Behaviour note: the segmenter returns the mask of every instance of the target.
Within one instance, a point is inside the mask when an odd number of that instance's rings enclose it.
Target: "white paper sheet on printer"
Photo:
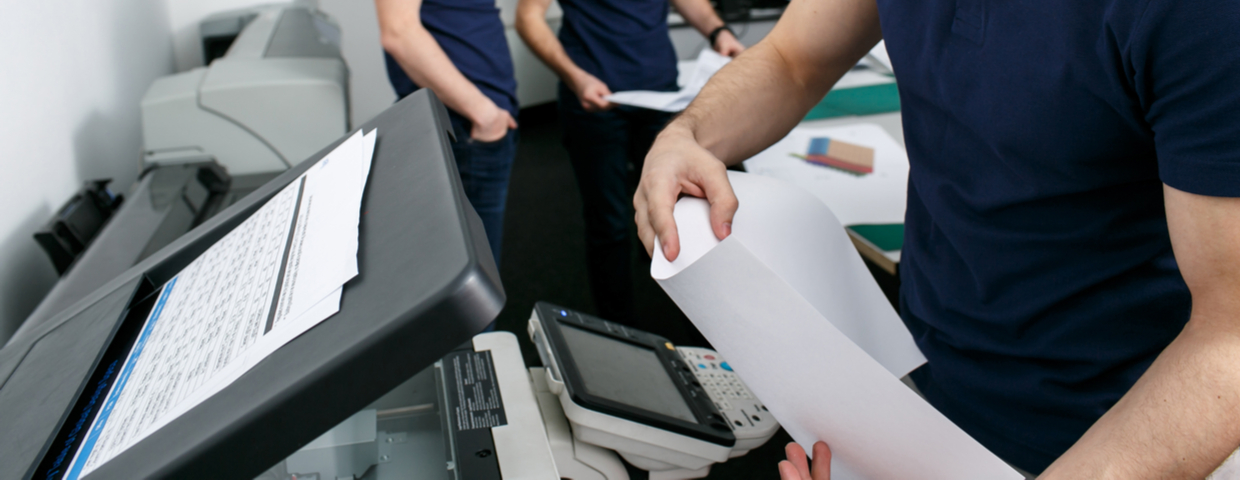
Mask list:
[[[816,440],[828,441],[833,453],[833,478],[1010,479],[1022,478],[897,379],[925,361],[911,337],[872,278],[843,229],[829,209],[810,194],[786,182],[755,175],[729,172],[729,179],[740,202],[730,237],[720,242],[709,227],[709,205],[703,200],[686,196],[676,204],[675,216],[682,250],[676,262],[668,262],[657,248],[651,274],[793,437],[808,450]]]
[[[616,92],[606,98],[613,103],[670,112],[677,112],[685,109],[715,73],[732,59],[719,54],[708,48],[702,50],[693,65],[692,73],[683,84],[679,91],[671,92],[643,91],[628,91]],[[677,66],[683,68],[688,62],[683,62]],[[679,78],[687,78],[682,70]]]
[[[165,284],[136,342],[85,441],[71,465],[68,480],[86,474],[221,389],[289,341],[338,311],[343,284],[356,275],[360,205],[377,135],[355,134],[289,185]]]

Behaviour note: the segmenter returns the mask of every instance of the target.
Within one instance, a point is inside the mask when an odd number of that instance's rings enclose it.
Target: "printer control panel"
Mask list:
[[[778,430],[779,425],[767,408],[753,395],[727,362],[719,353],[706,348],[677,346],[677,351],[691,370],[718,410],[724,415],[738,440],[738,445],[745,439],[761,438],[763,442]]]
[[[719,445],[735,446],[733,430],[672,344],[663,337],[544,302],[537,302],[533,319],[538,320],[545,336],[533,337],[545,364],[561,375],[573,401],[588,409],[678,433]]]

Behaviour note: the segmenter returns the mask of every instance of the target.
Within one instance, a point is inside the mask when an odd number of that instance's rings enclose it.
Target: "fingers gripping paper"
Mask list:
[[[821,201],[793,185],[772,178],[729,172],[729,180],[740,202],[730,237],[720,243],[709,226],[709,205],[700,198],[681,198],[674,212],[682,250],[676,262],[669,262],[658,250],[650,272],[793,437],[808,451],[815,441],[824,440],[832,447],[834,478],[1017,479],[1023,478],[930,406],[897,379],[925,362],[908,332],[871,277],[837,219]]]

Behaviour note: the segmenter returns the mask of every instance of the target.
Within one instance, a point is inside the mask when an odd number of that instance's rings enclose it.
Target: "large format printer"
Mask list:
[[[361,279],[346,285],[341,312],[290,343],[239,380],[85,478],[142,478],[384,479],[388,478],[628,480],[631,467],[650,471],[650,479],[701,478],[717,463],[742,455],[770,439],[780,426],[714,351],[673,346],[661,338],[542,302],[533,312],[527,333],[538,349],[543,365],[525,365],[515,335],[503,332],[477,334],[497,315],[504,296],[479,222],[461,192],[451,155],[447,112],[429,91],[410,96],[365,126],[380,133],[360,238]],[[318,47],[279,46],[288,31],[320,33],[297,40],[332,46],[330,24],[311,9],[285,5],[215,16],[203,22],[204,54],[228,53],[206,68],[159,80],[143,101],[147,168],[122,205],[1,352],[0,356],[0,478],[54,478],[57,454],[87,422],[104,360],[128,349],[133,321],[142,309],[139,299],[251,213],[346,134],[343,62],[336,80],[320,82],[320,102],[316,113],[285,109],[279,102],[293,98],[262,94],[278,65],[307,65],[280,61],[279,55],[243,59],[242,52],[308,51]],[[295,139],[268,133],[283,121],[330,124],[340,131]],[[230,96],[255,103],[226,118],[204,99]],[[597,385],[623,386],[629,396]]]
[[[285,171],[341,137],[348,129],[348,71],[340,53],[340,30],[330,18],[312,6],[290,2],[215,13],[200,21],[200,41],[207,66],[156,79],[140,102],[143,133],[142,175],[126,194],[126,205],[109,221],[92,240],[98,246],[81,252],[67,271],[58,264],[63,276],[19,329],[15,337],[94,290]]]
[[[286,345],[237,381],[158,430],[84,478],[146,478],[384,479],[388,478],[629,480],[623,460],[659,479],[701,478],[715,464],[743,454],[771,438],[779,425],[714,351],[676,347],[658,337],[548,304],[537,306],[527,332],[539,350],[542,366],[525,366],[514,334],[502,332],[478,334],[498,313],[504,295],[479,222],[460,190],[450,152],[446,109],[426,90],[403,100],[363,128],[377,128],[379,137],[359,235],[360,277],[345,286],[340,312]],[[70,455],[76,432],[88,427],[106,359],[122,357],[146,306],[138,302],[330,149],[260,186],[231,184],[213,164],[168,165],[154,170],[140,187],[113,217],[86,255],[133,263],[89,293],[53,297],[46,317],[24,327],[0,353],[0,429],[11,433],[0,438],[0,478],[56,478],[57,459]],[[63,280],[98,277],[108,270],[78,260]],[[239,198],[231,193],[234,186],[253,193]],[[185,213],[168,216],[171,204]]]
[[[305,159],[348,131],[348,71],[340,52],[340,29],[326,15],[307,5],[287,3],[218,13],[199,23],[206,66],[155,80],[140,102],[144,144],[144,163],[149,166],[214,160],[233,175],[283,171]]]

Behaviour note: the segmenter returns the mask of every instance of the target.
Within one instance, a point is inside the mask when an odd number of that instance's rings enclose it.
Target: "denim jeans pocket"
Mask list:
[[[485,141],[477,140],[471,136],[466,140],[471,146],[485,148],[496,149],[504,145],[512,134],[510,129],[505,135],[494,141]]]

